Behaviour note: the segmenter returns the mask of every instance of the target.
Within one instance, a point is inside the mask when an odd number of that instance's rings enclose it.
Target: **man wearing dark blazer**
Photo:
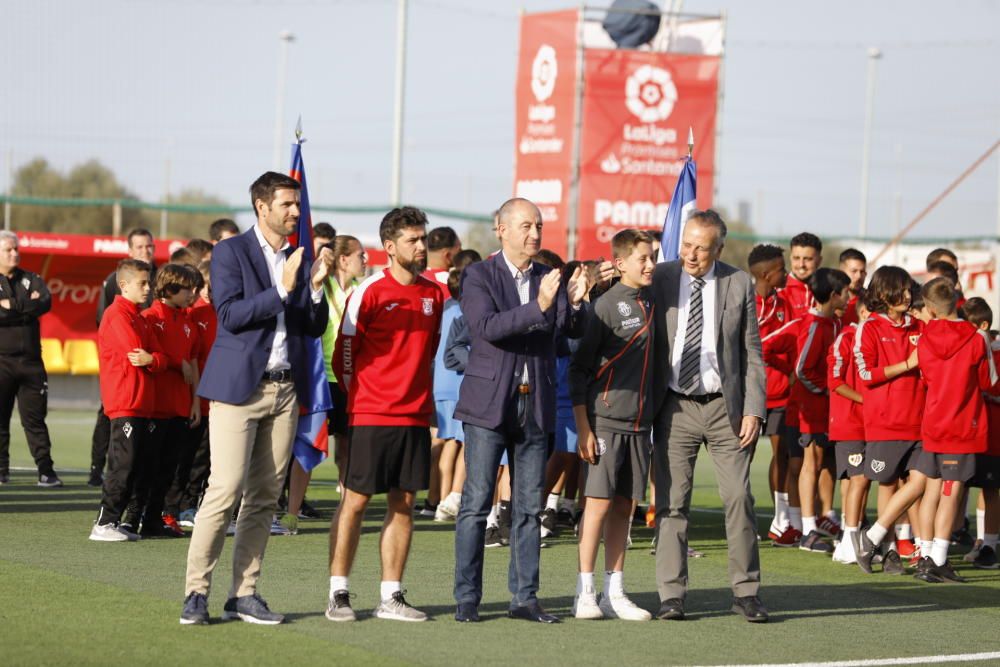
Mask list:
[[[538,602],[541,500],[547,456],[547,436],[555,428],[555,336],[558,331],[576,339],[582,334],[583,316],[580,305],[588,287],[585,273],[578,268],[562,288],[560,273],[531,260],[541,248],[542,217],[537,207],[526,199],[511,199],[497,213],[497,231],[503,249],[494,256],[465,269],[461,289],[463,314],[469,328],[471,346],[454,418],[464,422],[467,477],[457,520],[455,581],[456,621],[478,622],[478,606],[481,601],[485,528],[502,453],[507,449],[512,473],[513,507],[508,584],[512,597],[509,616],[549,624],[559,620],[544,611]]]
[[[249,191],[258,220],[253,229],[215,245],[211,265],[211,284],[219,322],[216,336],[197,393],[211,402],[210,439],[212,464],[209,482],[196,522],[188,554],[184,609],[180,621],[183,625],[208,622],[207,598],[213,569],[218,561],[234,505],[242,498],[233,550],[233,581],[222,616],[261,624],[278,624],[284,617],[270,610],[257,591],[257,582],[274,512],[287,470],[298,419],[297,391],[305,391],[305,338],[321,336],[326,327],[329,311],[321,289],[332,259],[325,249],[311,267],[302,265],[303,247],[292,251],[287,238],[295,232],[299,216],[300,185],[295,179],[269,171],[255,181]]]
[[[661,604],[659,619],[682,619],[688,582],[687,557],[687,534],[695,460],[703,444],[713,458],[721,498],[724,504],[730,580],[734,596],[732,610],[752,622],[766,622],[768,613],[757,596],[761,581],[754,500],[750,490],[749,469],[765,409],[766,389],[753,286],[748,274],[719,260],[727,233],[724,221],[713,211],[695,211],[687,220],[681,237],[679,260],[658,265],[654,274],[653,289],[656,310],[664,317],[655,327],[655,383],[662,402],[654,424],[654,462],[658,532],[656,551],[656,573]]]

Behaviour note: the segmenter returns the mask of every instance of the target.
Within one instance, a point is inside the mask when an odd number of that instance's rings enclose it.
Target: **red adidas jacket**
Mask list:
[[[797,321],[792,318],[787,303],[779,292],[775,292],[765,298],[756,294],[756,305],[766,376],[766,408],[771,409],[784,406],[788,403],[789,387],[789,375],[793,372],[796,348],[796,327]]]
[[[811,292],[807,284],[790,274],[787,278],[786,285],[781,292],[791,312],[793,319],[801,319],[815,305],[815,301]]]
[[[148,321],[157,340],[167,359],[167,369],[155,378],[157,401],[152,417],[162,419],[177,417],[189,418],[191,411],[192,387],[184,381],[181,365],[184,360],[197,363],[197,327],[192,325],[184,309],[170,307],[156,299],[149,308],[142,312],[142,316]]]
[[[927,386],[927,392],[922,431],[924,449],[929,452],[962,454],[981,453],[987,450],[988,421],[982,391],[992,390],[998,379],[987,335],[965,320],[936,320],[927,323],[920,338],[918,348],[920,369]]]
[[[198,336],[197,355],[199,374],[203,374],[209,353],[216,337],[217,325],[217,314],[213,304],[200,298],[195,303],[188,311],[189,318],[197,330]],[[204,419],[209,413],[209,400],[200,397],[201,409],[201,414]]]
[[[861,393],[853,352],[857,324],[850,324],[842,330],[831,347],[827,362],[828,372],[827,381],[830,399],[828,436],[832,441],[865,440],[865,434],[862,404],[842,396],[835,391],[838,386],[844,385]]]
[[[885,367],[905,361],[916,347],[922,330],[922,322],[906,314],[899,323],[894,323],[885,313],[876,313],[860,324],[856,332],[853,351],[863,399],[863,412],[866,441],[905,440],[920,441],[926,388],[917,368],[889,380],[885,376]]]
[[[350,425],[428,426],[433,409],[432,366],[439,339],[443,307],[442,292],[436,284],[422,277],[410,285],[402,285],[386,269],[368,278],[352,292],[348,300],[332,359],[334,373],[348,394],[347,409]]]
[[[789,411],[795,413],[793,420],[797,422],[799,431],[803,433],[817,434],[827,432],[829,421],[829,397],[827,387],[827,357],[839,330],[839,321],[834,317],[825,317],[811,310],[802,319],[798,327],[798,352],[795,369],[796,382],[791,387],[789,406]]]
[[[123,417],[151,417],[155,408],[156,396],[152,374],[162,372],[167,366],[167,358],[161,349],[149,323],[140,313],[138,306],[118,294],[112,303],[104,312],[98,331],[98,344],[100,368],[100,394],[105,414],[111,419]],[[141,348],[153,355],[153,363],[144,367],[135,367],[129,361],[127,355],[137,348]]]

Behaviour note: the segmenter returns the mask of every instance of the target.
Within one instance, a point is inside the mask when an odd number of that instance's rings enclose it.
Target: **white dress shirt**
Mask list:
[[[716,267],[714,263],[711,268],[702,278],[705,283],[701,290],[702,296],[702,332],[700,364],[700,386],[691,393],[698,394],[709,394],[722,392],[722,385],[717,356],[717,342],[715,326],[716,302]],[[678,313],[676,335],[671,344],[671,371],[668,385],[671,390],[682,393],[678,381],[687,330],[689,306],[691,298],[693,277],[681,269],[678,302]]]
[[[279,296],[283,303],[287,301],[288,293],[282,282],[283,271],[287,252],[290,248],[290,244],[285,240],[281,248],[276,253],[264,237],[258,225],[254,225],[254,232],[262,250],[269,269],[272,285],[276,287]],[[267,371],[277,371],[290,369],[287,345],[287,331],[284,311],[277,314],[277,321],[270,354],[265,369]],[[313,303],[318,303],[323,296],[322,288],[318,290],[311,290],[311,296]]]

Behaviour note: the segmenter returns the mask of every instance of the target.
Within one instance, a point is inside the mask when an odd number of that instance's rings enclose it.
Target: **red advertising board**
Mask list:
[[[578,10],[562,11],[521,16],[519,57],[516,91],[515,196],[527,198],[538,205],[544,221],[543,245],[564,257],[567,250],[567,217],[571,174],[576,80]]]
[[[632,227],[660,230],[687,150],[688,128],[694,129],[694,155],[697,165],[697,205],[704,209],[712,204],[719,57],[629,50],[587,49],[584,55],[584,94],[581,151],[577,257],[586,259],[608,254],[610,239],[621,229]]]

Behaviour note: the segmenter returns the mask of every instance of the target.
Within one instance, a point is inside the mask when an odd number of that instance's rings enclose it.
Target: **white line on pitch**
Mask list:
[[[972,653],[875,659],[866,659],[820,662],[774,663],[752,663],[714,666],[717,667],[876,667],[896,665],[929,664],[964,662],[977,662],[1000,659],[1000,651],[992,652]]]

